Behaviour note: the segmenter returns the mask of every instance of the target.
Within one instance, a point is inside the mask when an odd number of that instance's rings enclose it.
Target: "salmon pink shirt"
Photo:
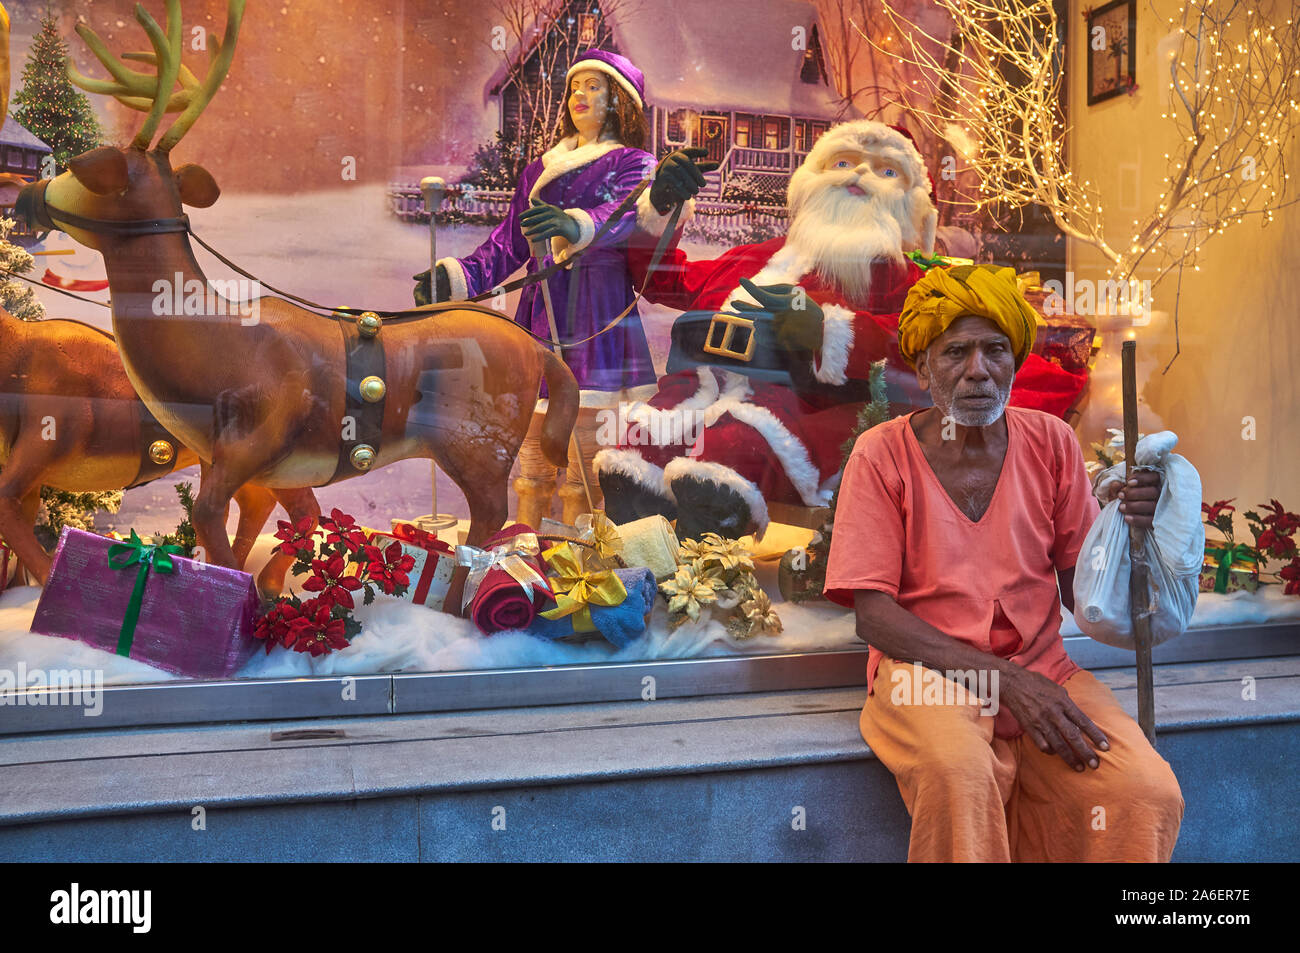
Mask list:
[[[993,497],[981,519],[973,522],[949,497],[925,456],[907,416],[885,421],[860,435],[843,472],[823,593],[833,602],[852,608],[856,589],[875,589],[888,593],[899,605],[949,636],[1062,683],[1079,669],[1066,654],[1060,632],[1061,606],[1056,571],[1073,568],[1087,531],[1100,511],[1073,430],[1061,419],[1037,410],[1006,407],[1007,449]],[[870,646],[867,679],[870,694],[882,653]]]

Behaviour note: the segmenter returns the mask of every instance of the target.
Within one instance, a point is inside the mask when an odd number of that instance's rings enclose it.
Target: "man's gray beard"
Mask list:
[[[980,427],[989,426],[996,422],[1003,414],[1008,401],[1011,387],[1009,382],[1005,391],[995,387],[991,388],[997,392],[998,402],[985,411],[966,410],[953,408],[956,384],[946,387],[932,377],[930,383],[930,388],[934,404],[944,417],[950,417],[958,424],[965,427]]]
[[[900,218],[904,213],[902,208],[874,197],[868,198],[853,196],[836,186],[822,189],[810,197],[791,223],[786,243],[795,246],[811,263],[821,280],[840,291],[850,303],[865,303],[871,284],[871,266],[874,260],[889,258],[899,260],[903,258]]]

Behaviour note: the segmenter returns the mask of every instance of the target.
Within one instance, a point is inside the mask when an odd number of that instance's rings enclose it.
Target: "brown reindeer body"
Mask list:
[[[224,38],[208,37],[212,65],[201,82],[183,63],[180,0],[168,0],[165,31],[140,4],[134,11],[154,50],[122,57],[154,65],[155,74],[133,71],[82,23],[77,30],[114,79],[89,79],[68,64],[72,82],[149,114],[128,148],[101,147],[71,160],[67,173],[24,189],[18,203],[24,215],[46,227],[61,227],[81,243],[102,252],[111,289],[115,335],[130,383],[160,422],[207,462],[192,519],[212,562],[232,567],[236,560],[223,531],[223,515],[235,490],[250,480],[269,486],[294,521],[320,515],[312,487],[409,457],[432,457],[465,493],[470,512],[469,544],[480,545],[506,521],[509,472],[527,429],[544,375],[550,396],[542,440],[548,459],[562,467],[578,409],[578,384],[562,361],[498,313],[471,306],[435,306],[427,316],[388,322],[374,340],[384,348],[381,391],[382,415],[372,457],[352,451],[358,470],[339,469],[348,447],[349,393],[362,382],[349,380],[342,319],[321,316],[276,298],[260,298],[247,310],[208,293],[211,286],[192,255],[182,206],[211,207],[220,192],[210,173],[195,164],[172,168],[168,156],[220,87],[232,61],[246,0],[230,0]],[[293,557],[277,552],[257,580],[265,596],[278,594]],[[182,113],[152,148],[154,136],[166,111]],[[447,601],[455,602],[465,574],[453,578]],[[199,291],[192,305],[187,295],[191,286]]]
[[[139,475],[145,435],[141,425],[141,404],[124,370],[112,335],[73,320],[22,321],[0,309],[0,472],[0,533],[24,565],[43,583],[49,572],[50,559],[32,532],[42,485],[73,492],[101,492],[130,486]],[[239,490],[240,526],[233,549],[237,563],[241,567],[276,501],[268,490],[250,486]],[[176,444],[172,472],[201,462],[193,451]]]

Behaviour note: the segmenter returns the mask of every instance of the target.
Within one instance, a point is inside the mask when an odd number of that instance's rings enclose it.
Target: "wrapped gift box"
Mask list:
[[[1199,577],[1199,591],[1210,592],[1216,591],[1231,592],[1242,590],[1253,592],[1257,591],[1259,583],[1258,565],[1253,557],[1245,556],[1235,559],[1229,567],[1226,576],[1225,588],[1216,590],[1219,573],[1219,559],[1207,552]]]
[[[455,566],[454,551],[451,546],[430,533],[412,524],[394,521],[392,531],[366,530],[371,545],[384,550],[395,542],[400,544],[403,551],[414,559],[414,567],[407,573],[411,583],[401,598],[437,610],[442,610]],[[348,567],[351,574],[360,573],[360,567]]]
[[[258,598],[252,575],[172,555],[173,572],[165,573],[150,565],[145,580],[136,623],[126,652],[120,654],[189,678],[228,678],[238,671],[260,645],[253,635]],[[49,577],[36,607],[31,632],[75,640],[109,652],[118,652],[140,567],[135,564],[114,570],[109,563],[110,547],[122,545],[102,536],[65,527],[60,537]]]
[[[1032,350],[1045,359],[1058,363],[1067,370],[1075,374],[1088,370],[1091,360],[1096,329],[1084,318],[1071,314],[1046,316],[1046,325],[1039,325]]]

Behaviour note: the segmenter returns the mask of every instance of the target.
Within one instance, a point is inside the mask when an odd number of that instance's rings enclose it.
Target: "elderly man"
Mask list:
[[[1184,805],[1174,774],[1104,685],[1069,660],[1059,631],[1061,602],[1073,608],[1073,570],[1086,532],[1099,512],[1072,429],[1049,413],[1006,406],[1013,377],[1032,347],[1036,322],[1007,267],[932,268],[909,292],[900,318],[899,349],[935,406],[877,425],[858,438],[843,474],[824,589],[828,599],[856,609],[858,636],[869,644],[868,695],[860,720],[863,738],[894,774],[912,819],[910,861],[1168,861],[1175,845]],[[1128,483],[1121,506],[1128,522],[1149,527],[1158,495],[1158,474],[1142,474]]]

